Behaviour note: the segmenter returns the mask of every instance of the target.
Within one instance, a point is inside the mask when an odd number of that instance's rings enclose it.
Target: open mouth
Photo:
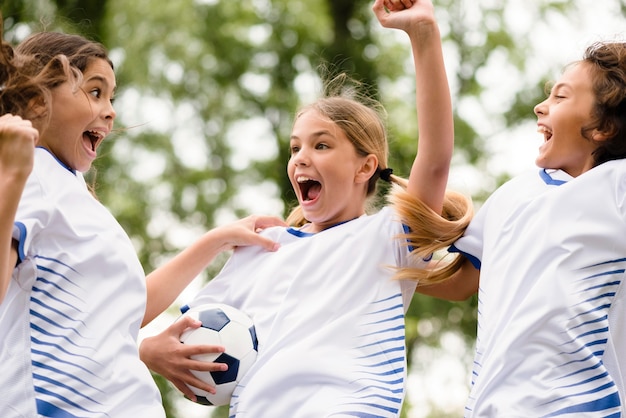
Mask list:
[[[103,132],[94,130],[91,130],[83,132],[83,138],[84,138],[90,143],[91,149],[94,153],[98,144],[104,137],[105,136]]]
[[[550,140],[552,137],[553,133],[551,130],[544,126],[539,126],[538,128],[538,132],[544,135],[544,139],[546,142]]]
[[[316,199],[319,195],[321,191],[321,184],[319,181],[303,176],[301,176],[296,179],[300,189],[301,194],[303,201],[311,201]]]

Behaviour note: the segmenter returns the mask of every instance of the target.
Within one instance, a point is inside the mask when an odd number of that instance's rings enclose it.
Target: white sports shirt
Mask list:
[[[21,261],[15,270],[5,299],[0,306],[0,418],[62,417],[111,418],[165,417],[159,393],[147,368],[139,359],[136,340],[146,303],[145,276],[130,240],[111,214],[89,193],[81,174],[70,171],[45,150],[38,148],[35,152],[35,165],[24,191],[16,217],[14,236],[19,242],[19,254]]]
[[[624,415],[626,372],[626,290],[623,282],[626,265],[626,160],[606,162],[572,180],[563,172],[551,172],[552,181],[544,170],[538,177],[536,171],[511,180],[494,193],[480,210],[463,237],[454,246],[481,262],[478,336],[472,378],[473,384],[466,408],[466,417],[526,418],[531,417],[620,417]],[[558,187],[559,179],[569,181]]]
[[[406,361],[404,315],[415,290],[415,282],[391,280],[394,271],[388,267],[407,265],[408,249],[392,237],[404,231],[391,209],[386,208],[375,215],[361,217],[313,235],[290,228],[271,228],[262,233],[282,244],[278,252],[267,252],[258,247],[238,247],[220,274],[210,281],[189,306],[218,301],[237,307],[253,318],[259,342],[259,354],[256,362],[235,390],[231,403],[230,416],[255,418],[387,417],[398,417],[404,397]]]

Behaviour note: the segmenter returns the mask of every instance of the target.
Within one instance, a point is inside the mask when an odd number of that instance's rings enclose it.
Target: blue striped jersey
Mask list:
[[[0,417],[6,417],[115,418],[164,417],[159,393],[149,372],[139,358],[136,340],[146,303],[145,277],[131,241],[110,213],[89,192],[81,174],[69,170],[44,149],[36,149],[34,169],[25,188],[17,213],[13,236],[19,243],[19,263],[13,274],[6,297],[0,305],[0,333],[2,340],[0,351]]]
[[[263,233],[282,244],[278,252],[268,252],[256,247],[238,247],[219,275],[210,282],[189,305],[196,306],[203,303],[220,302],[235,306],[250,315],[255,324],[259,345],[257,361],[236,388],[230,406],[230,417],[291,417],[399,417],[405,392],[406,360],[404,315],[415,289],[415,283],[390,279],[394,272],[390,267],[408,265],[408,249],[393,237],[404,231],[392,210],[385,208],[373,216],[363,216],[315,234],[308,234],[292,228],[270,228]]]
[[[605,163],[573,179],[563,172],[536,171],[515,178],[496,191],[478,212],[464,236],[454,246],[468,255],[480,266],[479,320],[471,390],[465,412],[466,417],[620,417],[624,414],[626,367],[626,290],[623,283],[626,264],[626,160]]]

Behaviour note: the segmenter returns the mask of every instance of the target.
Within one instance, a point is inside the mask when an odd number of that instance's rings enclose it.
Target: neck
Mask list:
[[[314,222],[303,225],[300,229],[301,231],[315,234],[334,227],[338,226],[356,219],[366,214],[364,213],[360,215],[353,218],[337,222],[331,223],[316,223]]]

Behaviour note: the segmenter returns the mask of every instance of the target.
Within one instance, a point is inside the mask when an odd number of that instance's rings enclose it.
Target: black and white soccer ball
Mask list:
[[[215,372],[190,371],[201,380],[216,387],[216,394],[212,394],[192,386],[189,386],[197,397],[197,402],[206,405],[224,405],[229,404],[233,391],[238,383],[255,361],[258,353],[258,343],[254,325],[250,317],[243,312],[231,306],[223,304],[206,304],[188,309],[181,317],[189,316],[203,323],[199,328],[185,331],[180,337],[180,341],[186,344],[222,345],[226,348],[224,353],[211,353],[192,356],[197,360],[222,363],[228,364],[228,370]]]

